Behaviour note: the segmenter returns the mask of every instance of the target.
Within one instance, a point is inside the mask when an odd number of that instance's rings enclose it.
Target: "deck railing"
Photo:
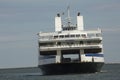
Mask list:
[[[91,47],[96,48],[102,48],[102,44],[99,44],[95,45],[97,44],[93,44],[85,45],[86,44],[82,45],[78,44],[75,44],[71,45],[57,45],[45,46],[40,46],[41,51],[43,49],[59,49],[72,48],[70,49],[75,48],[93,48]]]
[[[80,40],[87,39],[98,39],[102,40],[102,37],[96,37],[98,36],[94,37],[74,37],[62,38],[58,37],[60,38],[51,38],[53,37],[49,38],[39,38],[39,41],[55,41],[58,40],[56,41],[65,40],[78,40],[82,39]]]

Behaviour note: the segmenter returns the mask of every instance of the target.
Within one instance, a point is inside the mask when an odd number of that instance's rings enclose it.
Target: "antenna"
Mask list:
[[[69,5],[67,9],[68,13],[68,20],[70,20],[70,7]]]
[[[71,21],[70,12],[70,6],[68,5],[67,9],[68,13],[68,17],[67,18],[68,22],[68,26],[70,26]]]

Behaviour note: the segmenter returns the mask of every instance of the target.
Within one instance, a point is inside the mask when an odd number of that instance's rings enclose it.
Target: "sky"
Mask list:
[[[120,11],[120,0],[0,0],[0,68],[7,68],[28,67],[34,67],[38,65],[38,38],[37,33],[41,31],[44,32],[49,32],[54,31],[54,18],[58,12],[59,13],[66,12],[67,7],[69,4],[70,8],[70,14],[72,18],[73,22],[75,22],[77,13],[80,12],[82,16],[83,14],[84,20],[84,26],[86,30],[93,29],[101,28],[103,33],[103,43],[104,51],[105,63],[119,63],[120,61]]]

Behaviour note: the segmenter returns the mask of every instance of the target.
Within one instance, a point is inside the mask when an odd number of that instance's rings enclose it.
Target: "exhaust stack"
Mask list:
[[[61,18],[59,12],[55,18],[55,31],[62,31],[62,23]]]
[[[84,27],[83,20],[83,16],[80,16],[80,12],[78,12],[77,19],[77,30],[84,30],[84,28],[83,25]]]

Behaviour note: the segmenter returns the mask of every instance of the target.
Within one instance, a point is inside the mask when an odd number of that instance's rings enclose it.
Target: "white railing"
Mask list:
[[[38,33],[39,37],[39,41],[45,41],[56,40],[60,40],[73,39],[94,39],[94,38],[98,39],[102,39],[101,32],[101,30],[97,30],[93,31],[73,31],[71,32],[67,31],[63,32],[65,31],[59,33],[59,32],[45,33]]]
[[[71,37],[67,38],[40,38],[39,41],[44,41],[42,42],[49,41],[54,41],[67,40],[80,40],[93,39],[97,39],[102,40],[102,37],[85,37],[87,38],[81,37]]]
[[[85,45],[76,44],[72,45],[59,45],[47,46],[42,46],[41,45],[40,50],[51,50],[55,49],[53,50],[58,49],[65,49],[70,48],[68,49],[79,48],[102,48],[102,44],[94,45],[96,44],[90,45]]]

